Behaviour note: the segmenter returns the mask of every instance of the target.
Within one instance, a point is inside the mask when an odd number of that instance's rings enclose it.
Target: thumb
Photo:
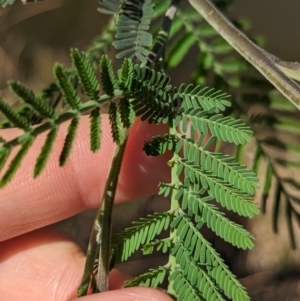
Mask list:
[[[149,288],[136,287],[132,288],[128,288],[111,291],[100,293],[102,294],[94,294],[72,300],[74,301],[110,301],[114,300],[123,301],[170,301],[174,300],[167,295],[158,290]]]
[[[38,137],[23,161],[21,166],[13,179],[7,186],[0,190],[0,241],[43,227],[69,217],[85,209],[98,207],[100,203],[115,147],[111,137],[108,116],[104,114],[102,125],[103,137],[100,151],[94,154],[90,151],[89,140],[89,118],[82,118],[71,154],[64,168],[58,166],[58,158],[63,145],[67,130],[69,124],[62,124],[49,159],[44,171],[37,179],[33,179],[33,168],[45,139],[45,134]],[[159,181],[167,181],[168,168],[166,162],[166,157],[155,158],[146,156],[142,150],[144,140],[150,140],[152,136],[164,133],[166,129],[160,126],[150,125],[145,122],[137,121],[132,127],[123,160],[117,189],[116,202],[120,202],[144,197],[156,193]],[[1,136],[8,140],[15,137],[21,133],[15,129],[1,130]]]

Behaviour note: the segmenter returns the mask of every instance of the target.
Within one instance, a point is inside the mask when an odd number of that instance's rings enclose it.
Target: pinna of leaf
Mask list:
[[[103,89],[110,93],[99,96],[94,92],[99,90],[85,54],[75,49],[71,53],[74,66],[84,91],[94,98],[86,103],[81,103],[77,93],[61,65],[55,65],[55,75],[63,95],[70,106],[70,110],[62,115],[47,114],[45,123],[35,128],[25,126],[17,120],[28,131],[18,139],[5,142],[2,146],[2,158],[7,157],[7,153],[14,145],[21,144],[21,149],[12,161],[5,175],[1,183],[6,184],[29,148],[35,137],[46,130],[50,129],[36,164],[35,175],[39,174],[45,165],[59,126],[64,120],[71,120],[62,153],[63,161],[69,156],[74,139],[79,118],[83,113],[90,112],[92,133],[91,138],[98,136],[90,145],[100,145],[100,105],[109,102],[112,133],[117,145],[116,152],[124,151],[126,143],[128,120],[132,120],[132,111],[152,122],[170,122],[169,133],[163,136],[154,137],[152,141],[147,142],[144,149],[147,154],[161,155],[168,149],[173,153],[170,166],[172,177],[170,183],[160,183],[160,194],[171,197],[171,206],[168,212],[148,216],[114,237],[112,245],[115,262],[125,261],[138,249],[143,248],[149,253],[156,249],[161,249],[165,252],[170,252],[169,263],[126,283],[126,286],[146,282],[153,286],[157,285],[169,276],[169,291],[175,296],[181,296],[183,288],[192,296],[199,296],[198,288],[190,288],[189,283],[194,282],[196,274],[203,273],[208,280],[203,289],[212,288],[214,292],[213,296],[220,296],[220,290],[235,301],[234,295],[246,297],[246,292],[220,257],[199,232],[204,223],[217,235],[233,245],[243,249],[253,248],[252,236],[249,232],[226,217],[211,201],[215,200],[225,208],[247,217],[252,217],[259,212],[251,198],[257,185],[256,175],[244,166],[235,163],[233,158],[223,154],[211,152],[209,148],[214,138],[238,144],[243,144],[250,140],[251,130],[241,122],[230,117],[225,118],[220,114],[229,104],[227,95],[195,86],[181,86],[177,88],[170,85],[165,75],[125,60],[116,80],[110,68],[111,64],[107,57],[102,59],[102,74],[106,72]],[[95,276],[94,263],[99,252],[100,244],[96,237],[92,235],[89,253],[91,257],[86,268],[82,283],[78,291],[79,295],[84,295],[91,284],[94,291],[98,291],[100,286],[93,285]],[[108,181],[99,220],[105,219],[105,213],[113,203],[112,199],[115,189],[116,179],[121,162],[117,160]],[[31,91],[21,84],[11,83],[12,89],[18,95],[31,95]],[[108,272],[109,262],[106,252],[110,252],[110,245],[100,251],[100,258],[107,258],[99,269]],[[45,112],[38,105],[39,97],[31,97],[30,102],[37,112]],[[170,228],[170,238],[155,239],[161,231]],[[16,111],[12,116],[7,109],[2,111],[14,123]],[[192,264],[195,275],[187,270],[187,262]],[[211,138],[205,143],[203,137],[210,131]],[[108,286],[104,272],[101,285]],[[81,60],[81,68],[77,67],[76,59]],[[28,89],[26,94],[17,93],[23,89]],[[182,287],[178,286],[179,281],[186,284]],[[120,99],[119,104],[114,103],[115,98]],[[214,262],[212,270],[206,268]],[[175,100],[180,107],[174,107]],[[202,257],[202,248],[206,255]],[[197,133],[202,133],[199,139]],[[181,181],[183,174],[185,182]],[[105,198],[111,200],[106,203]]]
[[[11,161],[0,182],[3,187],[13,176],[34,140],[40,134],[49,131],[34,168],[34,175],[38,176],[46,165],[61,123],[69,119],[70,123],[60,157],[60,165],[64,164],[70,155],[81,116],[88,113],[90,117],[90,144],[93,152],[101,147],[101,106],[107,103],[113,140],[117,145],[100,206],[91,235],[83,277],[77,292],[79,296],[86,295],[89,287],[95,292],[108,290],[108,271],[112,264],[127,261],[135,251],[142,249],[145,254],[150,254],[156,249],[168,254],[168,262],[163,266],[156,267],[126,283],[126,286],[141,285],[158,286],[168,278],[168,293],[178,300],[249,300],[248,294],[217,252],[201,233],[203,225],[207,225],[213,232],[227,242],[239,248],[250,250],[253,246],[253,236],[245,229],[225,216],[221,209],[223,207],[242,216],[251,218],[260,212],[252,199],[257,185],[256,174],[235,161],[233,157],[209,150],[214,139],[242,146],[251,139],[252,130],[240,120],[224,115],[224,111],[231,105],[226,94],[196,85],[183,84],[178,87],[171,85],[169,77],[163,72],[144,66],[150,53],[146,48],[152,44],[148,33],[150,20],[154,15],[151,0],[131,2],[115,0],[111,1],[102,0],[101,4],[105,7],[105,12],[116,14],[117,40],[114,45],[122,50],[118,57],[125,57],[129,54],[141,61],[142,65],[134,64],[132,60],[125,58],[121,68],[115,76],[112,63],[107,56],[102,56],[99,66],[101,78],[99,82],[86,53],[75,49],[71,51],[73,69],[84,94],[90,99],[83,103],[69,73],[61,64],[55,64],[54,71],[57,86],[70,110],[59,115],[43,102],[42,96],[36,95],[23,84],[11,82],[12,91],[46,121],[34,129],[27,120],[1,100],[0,109],[12,124],[24,130],[23,135],[11,141],[4,141],[0,150],[1,167],[5,163],[12,148],[20,144],[21,148]],[[169,163],[171,178],[170,183],[159,183],[159,193],[171,199],[170,207],[167,212],[155,213],[141,219],[111,239],[111,212],[116,191],[118,176],[130,129],[134,116],[139,116],[141,120],[157,124],[166,122],[169,126],[168,132],[145,143],[144,152],[149,155],[162,155],[168,150],[173,154]],[[164,229],[169,231],[168,237],[157,237]],[[159,52],[153,63],[161,59],[164,52]],[[203,137],[209,133],[211,137],[207,142]],[[128,28],[123,27],[128,21],[132,22]],[[130,36],[125,35],[129,29]]]

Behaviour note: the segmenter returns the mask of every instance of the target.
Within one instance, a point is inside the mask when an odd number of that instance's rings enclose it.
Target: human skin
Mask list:
[[[33,179],[33,167],[46,135],[38,137],[14,178],[8,185],[0,190],[0,296],[2,301],[19,301],[55,301],[76,300],[76,289],[80,283],[84,265],[85,256],[77,244],[59,232],[53,224],[87,209],[98,208],[114,150],[114,145],[111,139],[108,118],[104,114],[103,119],[103,133],[101,150],[94,155],[89,149],[89,122],[87,118],[82,119],[71,155],[66,164],[63,168],[58,166],[58,159],[66,133],[68,124],[62,125],[53,150],[45,169],[37,179]],[[152,136],[164,133],[164,128],[140,122],[136,122],[133,126],[129,138],[120,175],[116,198],[116,203],[127,201],[148,196],[156,192],[159,181],[168,181],[168,168],[166,164],[167,156],[157,157],[148,157],[141,151],[144,141],[150,140]],[[110,274],[110,291],[104,293],[91,295],[80,298],[81,301],[109,301],[113,300],[124,301],[171,301],[172,299],[158,290],[146,288],[135,288],[121,289],[123,282],[127,277],[118,271],[114,269]],[[1,131],[0,136],[6,139],[11,139],[19,135],[20,131],[13,129]]]

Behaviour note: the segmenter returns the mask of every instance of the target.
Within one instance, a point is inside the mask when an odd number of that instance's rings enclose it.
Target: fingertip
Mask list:
[[[150,124],[137,120],[132,127],[128,141],[127,148],[122,165],[118,187],[117,200],[122,202],[131,199],[143,198],[157,192],[159,182],[164,182],[169,181],[170,177],[169,167],[168,167],[167,162],[170,156],[166,154],[156,157],[146,155],[142,150],[146,141],[151,141],[153,136],[164,135],[168,130],[168,126],[162,124],[158,125]]]
[[[21,166],[12,180],[6,187],[0,190],[1,199],[10,201],[0,202],[0,226],[3,230],[0,234],[1,241],[50,224],[72,216],[83,210],[98,207],[100,203],[110,167],[115,147],[111,137],[108,115],[103,115],[102,120],[103,133],[101,149],[95,154],[90,151],[89,134],[89,119],[85,117],[81,118],[75,142],[69,158],[64,167],[59,167],[58,161],[68,129],[67,123],[61,125],[58,135],[44,170],[37,179],[33,179],[33,172],[34,166],[45,140],[46,133],[38,137],[23,161]],[[150,140],[155,135],[164,134],[167,130],[166,126],[149,125],[148,123],[137,120],[132,128],[121,169],[117,190],[116,203],[146,197],[157,192],[159,181],[167,181],[168,177],[167,157],[148,157],[142,150],[145,141]],[[20,135],[20,131],[8,130],[2,132],[7,140]]]
[[[130,279],[133,278],[116,269],[112,269],[109,274],[109,290],[115,290],[123,288],[125,281]]]
[[[139,287],[133,287],[131,288],[125,288],[117,290],[100,293],[86,296],[79,299],[74,299],[73,301],[77,300],[84,301],[110,301],[114,300],[119,301],[174,301],[169,296],[162,292],[156,289],[151,288]]]

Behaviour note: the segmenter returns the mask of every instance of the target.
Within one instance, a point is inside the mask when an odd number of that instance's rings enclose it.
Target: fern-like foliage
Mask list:
[[[218,254],[200,233],[204,224],[224,240],[238,248],[249,249],[253,247],[253,238],[250,233],[226,217],[214,203],[215,201],[225,208],[245,217],[252,217],[260,211],[252,201],[252,196],[257,185],[256,175],[244,166],[234,162],[234,157],[210,151],[215,139],[232,142],[238,145],[243,144],[250,140],[251,132],[250,128],[238,120],[224,116],[220,113],[229,108],[228,95],[211,89],[182,85],[176,88],[169,84],[169,78],[163,73],[133,64],[131,60],[125,60],[116,79],[109,59],[105,56],[101,59],[100,66],[102,86],[107,94],[99,96],[99,86],[88,59],[84,53],[73,49],[72,56],[73,63],[85,93],[90,99],[86,104],[81,101],[79,94],[62,65],[56,64],[54,70],[58,85],[71,110],[59,116],[38,97],[21,83],[10,82],[12,89],[22,100],[48,119],[46,123],[34,129],[20,116],[2,101],[2,112],[17,126],[24,129],[25,134],[15,141],[4,141],[1,150],[1,163],[5,161],[14,145],[21,144],[21,148],[10,164],[1,181],[2,186],[6,184],[13,176],[37,135],[45,130],[50,130],[36,162],[33,175],[38,176],[44,168],[54,143],[61,121],[71,120],[60,157],[60,165],[64,164],[69,156],[75,139],[81,115],[90,111],[91,129],[91,148],[94,152],[100,145],[100,103],[109,102],[109,114],[112,127],[112,135],[117,145],[122,143],[122,126],[130,127],[133,113],[150,122],[170,122],[170,132],[163,136],[158,136],[145,144],[144,150],[149,155],[159,155],[169,150],[174,154],[168,165],[172,168],[172,183],[160,183],[160,194],[171,196],[172,204],[169,212],[155,214],[141,220],[115,237],[114,244],[114,257],[116,261],[126,261],[137,249],[142,249],[145,254],[151,254],[155,249],[170,253],[169,262],[166,266],[155,269],[126,284],[127,286],[140,284],[159,285],[167,276],[170,284],[168,289],[179,301],[184,291],[191,300],[225,300],[224,295],[233,300],[248,300],[247,294]],[[160,239],[156,236],[169,229],[171,236]],[[206,143],[203,138],[209,133],[211,137]],[[200,274],[204,282],[197,280]],[[115,101],[119,99],[119,107]]]
[[[155,71],[145,67],[140,68],[138,65],[135,65],[133,78],[128,88],[132,91],[130,94],[135,99],[132,103],[134,109],[137,115],[141,117],[142,120],[148,120],[154,123],[158,123],[162,121],[167,122],[167,117],[172,113],[173,109],[172,99],[170,97],[170,93],[168,93],[172,87],[169,83],[169,78],[164,74],[160,73],[156,73]]]
[[[146,218],[141,218],[141,220],[137,222],[134,222],[132,227],[126,229],[115,237],[113,242],[114,248],[115,260],[120,261],[125,261],[136,251],[141,247],[141,245],[147,244],[163,231],[169,228],[171,217],[170,213],[166,212],[167,213],[157,213]]]
[[[98,8],[99,12],[114,15],[117,31],[115,36],[116,40],[113,42],[113,46],[120,51],[117,55],[117,58],[129,57],[130,59],[136,58],[144,64],[147,62],[147,57],[150,53],[149,48],[152,44],[152,36],[149,32],[150,24],[151,20],[154,16],[153,5],[151,0],[143,0],[133,1],[115,0],[111,1],[101,0],[100,1],[104,8]]]
[[[262,178],[263,193],[261,197],[262,211],[266,213],[267,202],[271,202],[273,209],[268,213],[272,215],[272,226],[275,233],[279,231],[278,226],[279,215],[283,214],[286,218],[287,226],[292,247],[296,248],[296,242],[291,220],[299,221],[300,217],[297,207],[300,200],[298,196],[299,181],[298,172],[300,152],[297,142],[299,138],[298,130],[299,126],[299,112],[263,78],[257,74],[257,71],[235,52],[229,44],[191,7],[187,6],[178,11],[170,33],[170,40],[166,58],[166,69],[169,70],[176,67],[189,52],[193,45],[199,48],[198,64],[194,74],[194,83],[199,84],[210,85],[227,90],[232,96],[235,114],[242,117],[251,127],[255,134],[256,152],[253,162],[253,170],[265,174]],[[225,11],[230,7],[231,1],[223,0],[214,0],[214,4]],[[242,21],[234,20],[234,25],[246,31],[250,25]],[[238,148],[237,154],[243,157],[244,152],[242,148]],[[275,198],[270,198],[270,191],[274,191]],[[163,9],[158,8],[158,14],[162,13]],[[286,212],[281,212],[280,207],[284,207]],[[157,4],[161,7],[165,5],[161,3]],[[261,166],[266,165],[265,171]],[[259,41],[259,39],[253,38],[253,40]]]
[[[213,90],[202,89],[198,86],[189,86],[183,85],[178,88],[166,86],[169,103],[173,103],[174,122],[171,126],[170,133],[163,136],[158,136],[145,144],[144,151],[149,155],[159,155],[169,150],[173,152],[173,157],[169,162],[173,174],[171,183],[161,183],[159,193],[165,196],[171,196],[171,208],[169,212],[156,214],[140,221],[136,224],[122,232],[114,238],[114,257],[116,261],[125,261],[137,250],[141,248],[145,254],[151,254],[155,250],[170,251],[169,263],[165,266],[150,271],[126,283],[127,286],[147,283],[154,287],[163,281],[163,277],[168,277],[169,283],[168,291],[178,300],[182,300],[184,294],[186,300],[226,300],[226,297],[232,300],[250,300],[245,290],[225,264],[223,260],[201,233],[201,228],[205,224],[220,237],[232,245],[246,250],[253,248],[253,236],[241,226],[228,219],[214,202],[242,216],[251,218],[260,212],[252,200],[255,190],[258,186],[255,174],[243,165],[236,163],[233,157],[211,151],[215,138],[240,145],[250,140],[252,130],[240,121],[219,114],[230,105],[227,95]],[[156,236],[170,224],[171,236],[159,240]],[[146,74],[151,79],[154,73],[161,77],[162,83],[165,83],[165,77],[153,72]],[[211,138],[205,142],[204,137],[210,132]]]
[[[272,226],[275,233],[278,233],[278,219],[279,215],[284,215],[286,219],[288,231],[292,248],[296,247],[295,239],[292,224],[292,220],[299,220],[299,216],[296,204],[300,201],[296,194],[299,186],[297,166],[297,162],[299,158],[299,148],[295,147],[299,138],[298,129],[299,112],[270,85],[263,79],[257,76],[252,67],[244,62],[229,49],[226,56],[228,61],[236,62],[235,69],[229,70],[219,68],[221,77],[232,87],[241,87],[238,89],[231,89],[232,93],[239,93],[239,96],[233,99],[239,100],[236,104],[241,114],[247,117],[248,122],[255,131],[257,150],[253,162],[253,167],[256,172],[260,171],[265,175],[260,186],[264,186],[262,198],[262,210],[266,213],[267,201],[272,202],[273,211],[268,213],[272,215]],[[214,62],[224,66],[217,53],[213,55]],[[267,162],[265,170],[257,169],[263,161]],[[272,200],[269,196],[271,190],[275,191],[275,198]],[[284,213],[279,210],[280,204],[284,204]],[[246,115],[251,103],[251,112],[257,112]],[[251,87],[255,86],[255,92]],[[241,89],[242,93],[236,91]]]
[[[88,59],[85,54],[73,49],[72,59],[84,91],[90,99],[86,104],[81,101],[78,93],[62,65],[55,65],[54,71],[58,84],[70,109],[66,114],[59,116],[22,84],[11,82],[12,89],[22,100],[48,119],[46,123],[34,129],[2,101],[2,112],[16,125],[24,129],[26,133],[16,142],[3,142],[0,161],[4,162],[13,146],[22,142],[20,150],[12,161],[2,180],[2,185],[6,184],[12,177],[35,138],[44,129],[50,129],[34,169],[35,176],[39,175],[46,163],[54,143],[60,123],[67,119],[71,121],[60,158],[60,165],[64,164],[70,154],[82,113],[90,112],[91,128],[91,148],[94,152],[100,145],[100,104],[105,101],[109,101],[109,114],[112,127],[112,135],[117,145],[122,143],[122,126],[130,127],[133,113],[150,122],[170,122],[170,133],[163,136],[158,136],[145,144],[144,150],[149,155],[161,155],[168,149],[174,154],[169,163],[172,170],[172,182],[160,184],[160,194],[171,196],[172,204],[170,211],[165,213],[158,213],[143,219],[117,236],[114,243],[114,257],[116,261],[125,261],[136,251],[141,248],[145,254],[150,254],[155,249],[170,253],[170,262],[164,267],[159,267],[125,285],[133,285],[145,283],[154,286],[160,284],[168,275],[169,283],[169,292],[179,300],[184,292],[192,299],[225,300],[223,294],[234,300],[248,300],[247,294],[218,254],[202,236],[199,231],[204,224],[227,242],[239,248],[248,249],[253,247],[253,238],[250,233],[226,217],[213,202],[215,201],[225,208],[245,217],[252,217],[260,211],[252,201],[252,196],[257,185],[256,175],[244,166],[234,162],[234,158],[220,153],[210,151],[215,138],[240,145],[250,140],[251,131],[249,127],[234,118],[225,117],[220,113],[229,108],[228,95],[211,89],[182,85],[176,88],[169,84],[169,78],[163,73],[133,64],[130,60],[125,60],[116,80],[110,60],[106,56],[102,57],[100,64],[102,87],[107,94],[99,96],[99,86]],[[168,228],[172,236],[157,240],[157,235]],[[197,282],[194,278],[201,274],[205,282]],[[204,138],[209,133],[212,137],[205,143]],[[193,269],[188,269],[187,261]],[[114,102],[119,99],[119,106]],[[178,283],[184,283],[183,287]]]
[[[4,163],[13,147],[24,144],[24,146],[12,161],[10,167],[4,175],[0,183],[2,187],[11,179],[31,145],[28,141],[32,141],[43,132],[49,131],[34,168],[34,177],[39,176],[46,164],[56,139],[60,124],[65,121],[71,120],[60,156],[60,166],[65,164],[71,152],[75,139],[81,116],[88,112],[90,116],[90,142],[92,151],[97,151],[101,144],[101,114],[100,105],[109,102],[109,114],[113,139],[118,145],[124,140],[122,128],[130,128],[135,115],[142,115],[142,119],[158,123],[172,114],[174,108],[172,100],[166,93],[173,87],[167,84],[169,80],[167,76],[133,64],[131,60],[125,60],[121,68],[118,72],[119,78],[115,78],[111,62],[106,55],[102,57],[99,65],[103,90],[108,94],[99,95],[100,85],[86,53],[73,49],[71,53],[72,61],[84,93],[90,99],[83,103],[79,90],[72,81],[72,77],[61,64],[55,64],[54,69],[54,75],[60,92],[63,96],[66,103],[70,109],[65,113],[59,116],[42,95],[37,95],[22,83],[11,81],[9,83],[12,90],[22,102],[31,108],[39,118],[46,119],[45,123],[37,127],[33,128],[29,120],[13,109],[3,100],[0,101],[0,110],[13,126],[23,129],[24,135],[11,141],[3,141],[0,149],[1,167]],[[149,108],[144,105],[145,101]],[[119,105],[115,102],[119,100]]]
[[[180,214],[174,221],[172,226],[177,228],[177,232],[181,242],[173,248],[172,253],[174,255],[176,262],[180,267],[180,269],[176,269],[170,277],[175,293],[179,301],[183,293],[188,291],[192,300],[196,300],[202,295],[205,300],[225,300],[220,292],[220,288],[226,296],[232,300],[250,300],[245,290],[228,268],[220,256],[206,239],[201,234],[198,227],[191,222],[191,218],[184,214]],[[186,240],[187,234],[190,239]],[[183,287],[178,284],[184,283]],[[203,277],[205,280],[201,281]]]
[[[230,106],[230,102],[225,98],[228,98],[228,95],[207,87],[201,87],[200,85],[196,86],[192,84],[188,85],[183,84],[179,88],[176,94],[176,96],[180,98],[184,98],[184,104],[185,108],[194,108],[201,107],[208,112],[210,109],[214,109],[214,112],[217,113],[226,109],[226,107]]]
[[[11,81],[9,83],[11,89],[18,97],[22,101],[34,111],[38,117],[45,118],[47,122],[34,129],[29,121],[19,113],[11,108],[4,100],[0,99],[0,110],[10,122],[14,126],[23,129],[25,133],[20,137],[11,141],[2,141],[2,145],[0,150],[1,166],[2,168],[12,148],[21,144],[21,148],[17,154],[11,161],[0,182],[1,187],[6,185],[20,165],[35,138],[40,134],[48,130],[49,131],[36,162],[34,169],[34,176],[37,177],[42,171],[46,164],[56,139],[60,124],[65,121],[71,120],[60,156],[60,165],[64,165],[70,155],[82,114],[86,113],[90,113],[90,137],[91,149],[95,152],[100,148],[101,134],[101,114],[100,105],[105,101],[109,101],[115,93],[114,89],[116,81],[112,72],[111,62],[107,57],[103,57],[100,66],[104,91],[109,91],[109,95],[105,95],[99,96],[100,85],[86,53],[73,49],[71,53],[74,68],[82,86],[84,92],[89,99],[85,104],[81,99],[78,90],[74,85],[69,74],[60,63],[54,66],[54,73],[59,89],[70,109],[69,111],[59,116],[42,95],[36,95],[27,87],[22,83]],[[121,121],[117,121],[118,126],[116,126],[116,119],[121,114],[117,111],[113,114],[112,131],[114,136],[119,135],[119,126],[121,126]],[[128,121],[126,126],[130,126]],[[124,75],[124,80],[127,80]]]
[[[34,168],[34,175],[38,176],[45,166],[55,142],[60,124],[65,121],[70,121],[60,158],[60,165],[64,165],[71,153],[82,115],[89,114],[90,120],[90,145],[93,152],[97,151],[101,145],[101,105],[108,104],[108,111],[113,140],[120,146],[125,145],[124,128],[130,129],[134,116],[140,116],[142,121],[158,124],[162,122],[169,124],[169,132],[145,143],[144,150],[147,155],[160,155],[170,150],[172,157],[168,162],[171,172],[171,183],[160,183],[159,193],[171,198],[171,206],[167,212],[156,213],[140,220],[114,237],[112,255],[116,262],[127,261],[136,250],[141,250],[146,254],[151,254],[155,249],[169,254],[166,265],[152,269],[147,273],[127,282],[126,286],[140,285],[157,286],[168,278],[168,293],[178,300],[225,300],[244,301],[249,300],[247,293],[218,253],[202,234],[204,224],[211,229],[214,233],[233,246],[246,250],[253,248],[253,236],[240,225],[230,220],[223,212],[223,207],[241,216],[252,218],[260,212],[253,200],[253,194],[258,186],[256,176],[243,165],[236,162],[233,157],[214,151],[215,140],[231,143],[240,146],[251,140],[252,131],[250,127],[238,119],[225,115],[231,105],[227,94],[203,87],[197,83],[193,85],[182,84],[178,88],[170,84],[170,78],[163,72],[158,72],[145,66],[152,41],[152,35],[148,32],[150,21],[154,14],[151,1],[101,0],[102,7],[99,11],[114,15],[115,23],[117,31],[113,45],[122,51],[117,56],[125,58],[116,78],[112,63],[106,55],[102,56],[99,63],[101,86],[95,74],[95,68],[87,54],[76,49],[71,52],[73,71],[68,71],[60,63],[54,66],[55,88],[63,97],[68,109],[66,113],[58,115],[46,101],[44,95],[36,95],[23,84],[14,82],[10,84],[14,93],[41,118],[46,119],[44,123],[34,128],[26,118],[9,107],[4,101],[0,100],[0,110],[13,125],[23,129],[24,134],[11,141],[3,141],[0,150],[0,166],[3,167],[13,147],[20,145],[20,149],[10,162],[0,182],[1,187],[7,184],[12,178],[35,139],[41,133],[48,132]],[[94,265],[91,274],[87,276],[81,288],[86,292],[90,284],[95,291]],[[215,41],[219,53],[224,53],[227,48]],[[234,73],[234,64],[226,64],[228,70]],[[143,65],[134,64],[130,58],[137,58]],[[74,78],[79,80],[81,91],[74,83]],[[189,46],[196,39],[189,34]],[[82,92],[89,101],[83,102]],[[207,136],[211,137],[205,142]]]

